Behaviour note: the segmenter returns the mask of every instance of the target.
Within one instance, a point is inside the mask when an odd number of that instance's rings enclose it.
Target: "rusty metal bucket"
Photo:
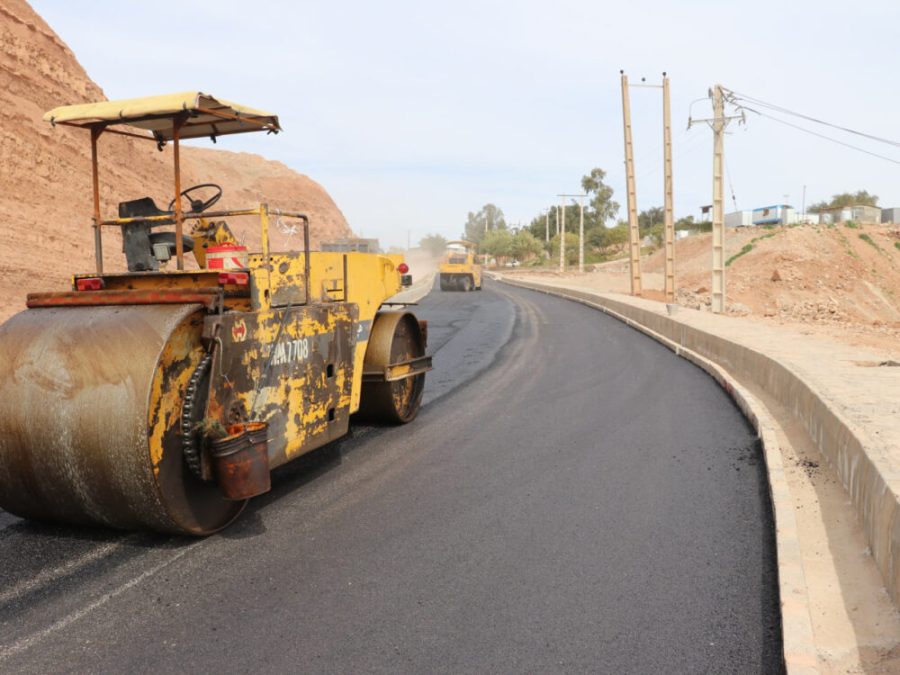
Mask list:
[[[268,492],[271,487],[267,445],[267,423],[252,422],[241,424],[230,425],[227,430],[229,435],[221,439],[213,440],[211,444],[211,455],[218,485],[224,497],[230,500],[244,500]]]

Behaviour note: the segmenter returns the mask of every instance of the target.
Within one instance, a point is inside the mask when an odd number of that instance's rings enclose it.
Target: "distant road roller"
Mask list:
[[[448,251],[439,266],[439,284],[442,291],[454,290],[461,291],[482,290],[482,267],[477,260],[476,245],[471,242],[460,240],[447,242]]]
[[[254,131],[280,132],[277,116],[194,91],[173,95],[60,107],[44,115],[49,123],[87,129],[92,146],[93,220],[96,273],[75,275],[70,291],[28,294],[27,308],[0,326],[0,507],[23,518],[207,536],[233,522],[250,498],[269,490],[269,471],[347,433],[352,415],[377,423],[406,423],[416,417],[431,359],[426,354],[426,327],[412,313],[385,302],[412,280],[401,256],[366,253],[327,253],[310,251],[309,219],[301,212],[270,209],[264,204],[241,210],[211,210],[223,191],[213,183],[181,189],[180,140]],[[173,148],[174,198],[165,210],[147,196],[119,204],[116,218],[102,217],[97,165],[100,140],[109,134],[123,134]],[[272,252],[269,245],[269,219],[293,225],[303,239],[303,251]],[[110,273],[103,270],[103,233],[108,227],[120,231],[127,272]],[[261,250],[249,252],[232,233],[238,218],[258,220]]]

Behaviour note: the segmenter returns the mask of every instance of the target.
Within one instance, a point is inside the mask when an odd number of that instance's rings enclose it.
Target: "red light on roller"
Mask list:
[[[76,281],[76,289],[79,291],[93,291],[102,290],[105,285],[101,278],[83,278]]]
[[[249,274],[245,272],[223,272],[218,274],[218,285],[249,285]]]
[[[406,274],[409,270],[409,266],[405,263],[401,263],[397,268],[397,270],[402,274]]]

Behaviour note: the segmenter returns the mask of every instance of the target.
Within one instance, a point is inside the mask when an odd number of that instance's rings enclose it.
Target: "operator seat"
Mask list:
[[[154,271],[159,270],[160,262],[168,259],[176,254],[175,232],[150,232],[155,227],[175,224],[174,217],[163,220],[150,223],[144,222],[125,223],[121,225],[123,240],[123,247],[129,272]],[[142,198],[118,203],[119,218],[153,217],[158,216],[173,216],[172,212],[159,209],[151,197]],[[193,238],[183,234],[183,251],[188,252],[193,249]]]

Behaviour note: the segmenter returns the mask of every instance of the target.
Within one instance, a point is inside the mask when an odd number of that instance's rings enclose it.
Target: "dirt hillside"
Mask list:
[[[55,106],[106,99],[102,89],[92,81],[67,46],[28,4],[21,0],[0,0],[0,156],[0,321],[22,308],[27,291],[65,288],[71,273],[93,269],[89,136],[85,130],[52,127],[41,120],[43,113]],[[183,154],[183,186],[206,182],[221,183],[225,194],[217,208],[254,206],[264,195],[271,206],[299,208],[311,217],[313,242],[352,234],[344,217],[322,186],[280,163],[256,155],[185,146]],[[107,135],[100,139],[101,200],[104,216],[114,216],[118,201],[150,195],[163,207],[171,198],[171,147],[160,154],[151,143]],[[121,239],[113,228],[104,229],[104,264],[107,270],[122,270]],[[273,228],[273,248],[295,248],[297,234],[289,237]],[[258,241],[254,228],[248,226],[246,242],[252,246]]]
[[[728,312],[781,323],[802,325],[807,332],[818,332],[862,344],[896,346],[900,331],[900,228],[882,225],[855,225],[851,223],[766,229],[743,228],[728,232],[726,286]],[[676,252],[679,287],[678,303],[688,306],[707,308],[709,304],[711,245],[710,234],[682,240]],[[661,251],[646,261],[647,272],[662,273],[665,264]]]
[[[727,310],[729,314],[747,316],[756,320],[796,326],[803,332],[837,339],[850,344],[880,348],[891,354],[900,354],[900,228],[894,225],[806,225],[787,227],[729,229],[726,234],[726,285]],[[676,266],[677,302],[683,306],[708,310],[710,305],[711,267],[711,234],[689,236],[676,243]],[[597,265],[595,270],[581,276],[566,274],[574,284],[597,290],[628,293],[630,286],[627,260]],[[664,252],[659,250],[642,261],[644,297],[663,301]]]

